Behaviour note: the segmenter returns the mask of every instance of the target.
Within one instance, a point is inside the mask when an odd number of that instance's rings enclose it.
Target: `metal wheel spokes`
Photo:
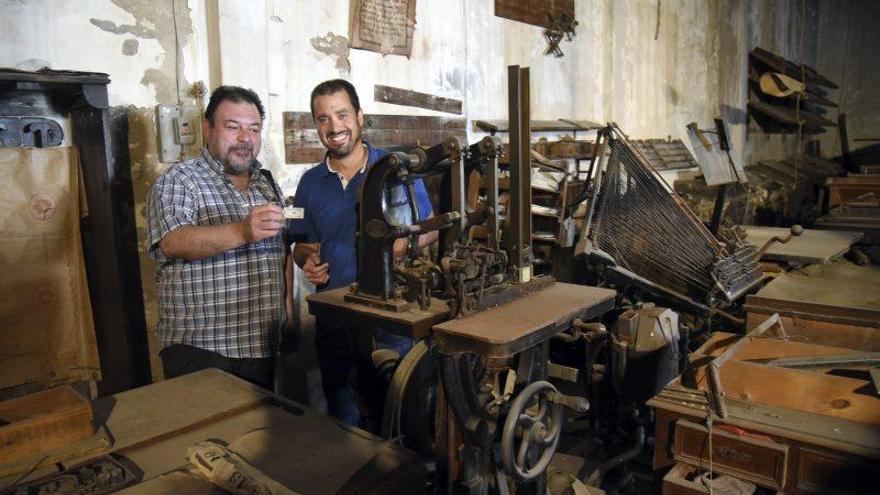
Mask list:
[[[548,396],[558,390],[547,381],[539,381],[531,384],[521,391],[513,401],[503,430],[501,452],[505,471],[511,476],[521,481],[533,479],[545,470],[555,452],[561,430],[562,411],[561,406],[550,402]],[[526,410],[527,404],[537,401],[538,409],[533,415]],[[530,452],[535,452],[536,461],[529,467]],[[515,445],[516,440],[519,444]]]

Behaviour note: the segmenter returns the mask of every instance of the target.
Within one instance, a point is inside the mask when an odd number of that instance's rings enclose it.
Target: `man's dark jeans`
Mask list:
[[[274,358],[229,358],[215,352],[191,346],[179,344],[175,344],[163,349],[160,353],[166,380],[172,378],[207,368],[218,368],[257,385],[271,392],[274,391],[274,378],[275,362]]]
[[[316,319],[315,345],[321,374],[322,386],[328,406],[328,415],[354,426],[359,426],[360,415],[353,383],[357,368],[371,367],[372,363],[369,353],[369,346],[362,344],[360,337],[365,337],[375,341],[375,348],[395,350],[402,359],[412,347],[412,339],[374,330],[371,335],[345,324],[331,323]]]

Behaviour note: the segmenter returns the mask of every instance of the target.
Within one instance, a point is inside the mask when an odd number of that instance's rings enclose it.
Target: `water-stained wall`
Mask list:
[[[221,84],[240,84],[257,90],[268,109],[261,158],[291,195],[306,165],[284,165],[283,111],[308,111],[310,89],[324,79],[339,77],[351,80],[359,90],[366,113],[449,115],[422,109],[372,102],[373,85],[383,84],[461,100],[468,120],[506,118],[507,101],[506,66],[513,64],[531,67],[532,118],[616,121],[631,137],[680,137],[689,121],[705,124],[721,114],[731,123],[736,161],[793,153],[796,137],[765,136],[753,128],[746,134],[746,53],[757,45],[798,61],[801,57],[842,86],[838,100],[862,135],[877,134],[878,69],[868,61],[878,35],[869,22],[877,17],[877,3],[866,0],[823,2],[813,0],[576,0],[577,37],[561,43],[564,58],[543,55],[546,45],[541,28],[495,17],[493,0],[418,0],[413,51],[409,58],[348,48],[349,2],[345,0],[0,0],[0,66],[32,69],[42,67],[110,73],[110,105],[127,109],[130,126],[129,143],[141,245],[144,237],[144,199],[150,186],[167,167],[156,160],[155,104],[200,103],[193,85],[201,81],[209,89]],[[155,327],[154,265],[141,246],[141,258],[148,327]],[[833,153],[837,142],[831,132],[823,138],[823,149]]]

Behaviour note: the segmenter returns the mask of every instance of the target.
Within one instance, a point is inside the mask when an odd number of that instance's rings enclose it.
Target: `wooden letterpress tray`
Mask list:
[[[46,450],[91,436],[95,433],[91,404],[71,387],[64,385],[18,398],[0,402],[0,465],[10,463],[35,452]]]

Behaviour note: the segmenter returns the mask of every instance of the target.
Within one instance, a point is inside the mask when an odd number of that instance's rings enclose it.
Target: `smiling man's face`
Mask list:
[[[361,129],[363,125],[363,113],[360,109],[356,112],[345,90],[341,90],[327,95],[317,96],[314,101],[314,116],[319,138],[322,143],[329,151],[333,158],[346,158],[361,142]]]
[[[243,175],[249,172],[261,148],[261,141],[262,119],[256,106],[250,103],[225,100],[218,105],[213,116],[213,122],[203,121],[203,132],[206,139],[208,152],[223,165],[225,172],[232,175]]]

